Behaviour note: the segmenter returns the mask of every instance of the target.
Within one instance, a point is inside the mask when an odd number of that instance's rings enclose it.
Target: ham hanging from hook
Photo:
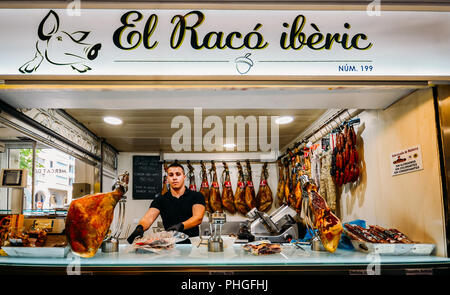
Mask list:
[[[161,195],[163,195],[168,192],[168,187],[169,187],[167,175],[167,167],[168,167],[166,162],[164,161],[163,160],[164,173],[162,189],[161,191]]]
[[[246,165],[247,175],[245,191],[245,202],[249,210],[250,210],[256,207],[256,200],[255,191],[252,178],[252,173],[251,169],[250,162],[249,160],[246,160]]]
[[[226,162],[223,162],[224,168],[224,170],[222,174],[222,202],[223,208],[233,215],[236,211],[234,203],[234,196],[231,183],[230,177],[230,173],[227,165]]]
[[[273,201],[272,191],[271,190],[268,184],[267,180],[268,178],[267,163],[264,163],[262,169],[260,183],[256,197],[257,203],[257,209],[260,211],[267,212],[271,208]]]
[[[207,171],[204,163],[201,160],[201,178],[202,180],[200,190],[199,192],[203,195],[205,200],[206,206],[206,211],[212,213],[212,210],[210,206],[210,202],[209,200],[210,194],[210,190],[208,180]]]
[[[196,183],[195,180],[194,167],[191,165],[189,159],[187,162],[188,170],[190,171],[188,172],[189,186],[189,190],[196,191],[197,191]]]
[[[249,210],[246,204],[245,199],[245,191],[246,186],[245,182],[245,178],[242,166],[239,160],[238,162],[237,160],[236,164],[238,171],[238,178],[236,192],[234,198],[234,204],[237,211],[241,214],[245,216],[248,212]]]
[[[277,195],[276,193],[277,198],[278,206],[281,206],[284,202],[284,192],[285,178],[284,167],[282,162],[281,159],[278,159],[277,162],[278,168],[279,174],[278,172],[279,178],[277,189]]]
[[[210,172],[212,175],[211,177],[212,181],[210,189],[210,193],[209,198],[210,206],[212,210],[212,212],[216,212],[217,211],[222,212],[223,208],[222,207],[222,202],[220,192],[216,169],[214,161],[211,161],[211,167]]]

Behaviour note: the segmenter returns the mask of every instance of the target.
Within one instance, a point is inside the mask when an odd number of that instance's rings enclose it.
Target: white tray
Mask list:
[[[423,256],[430,255],[435,248],[435,244],[409,244],[397,243],[393,244],[381,243],[373,243],[351,240],[353,245],[356,250],[366,253],[385,255],[416,255]]]
[[[67,256],[70,246],[64,247],[1,247],[6,252],[8,256],[15,257],[33,257],[40,258],[45,257],[58,258],[62,258]]]

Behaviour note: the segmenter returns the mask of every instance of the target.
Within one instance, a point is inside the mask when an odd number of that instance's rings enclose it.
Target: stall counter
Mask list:
[[[164,250],[159,253],[137,251],[127,244],[119,244],[119,252],[103,253],[100,249],[93,258],[80,258],[69,251],[65,258],[44,258],[0,257],[0,272],[16,273],[85,274],[105,274],[161,272],[169,272],[178,273],[183,272],[210,273],[262,273],[266,272],[272,274],[279,272],[325,273],[334,274],[411,274],[419,273],[438,274],[444,273],[448,275],[450,268],[450,258],[431,256],[387,256],[362,253],[357,251],[337,249],[336,253],[331,253],[320,251],[313,251],[307,246],[296,247],[292,244],[283,244],[281,253],[269,255],[258,256],[251,254],[243,249],[242,245],[236,244],[225,248],[223,252],[208,252],[206,245],[198,247],[187,244],[177,244],[173,249]]]

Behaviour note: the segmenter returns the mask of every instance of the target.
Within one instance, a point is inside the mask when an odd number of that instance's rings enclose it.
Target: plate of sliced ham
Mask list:
[[[282,249],[281,250],[281,245],[277,243],[271,243],[270,241],[266,240],[263,240],[259,241],[248,243],[242,246],[244,250],[249,252],[254,255],[267,255],[280,253]]]
[[[164,231],[148,234],[141,238],[135,240],[133,243],[134,248],[148,251],[153,252],[159,252],[165,250],[172,249],[176,243],[181,242],[189,238],[189,236],[185,234],[180,232],[170,231]]]

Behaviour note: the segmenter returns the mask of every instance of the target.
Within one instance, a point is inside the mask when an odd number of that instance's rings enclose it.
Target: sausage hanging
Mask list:
[[[348,183],[357,181],[359,177],[360,173],[359,166],[359,158],[358,153],[356,149],[356,134],[353,127],[346,124],[342,132],[338,133],[336,136],[336,145],[333,150],[332,165],[330,172],[337,187]]]

